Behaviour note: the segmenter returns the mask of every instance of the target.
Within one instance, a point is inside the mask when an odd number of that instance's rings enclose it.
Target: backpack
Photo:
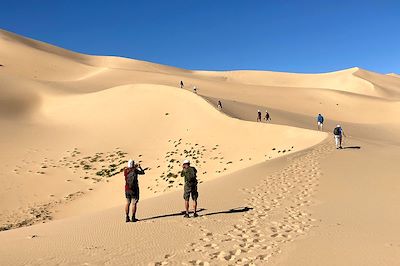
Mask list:
[[[333,134],[336,135],[340,135],[340,129],[341,128],[337,127],[335,129],[334,127]]]
[[[131,168],[133,169],[127,169],[126,180],[126,182],[130,190],[131,188],[131,191],[134,187],[136,174],[135,172],[135,169]]]
[[[191,184],[197,184],[197,171],[194,167],[190,167],[190,170],[189,169],[186,171],[191,171],[187,174],[187,182]],[[194,174],[191,174],[192,173]]]

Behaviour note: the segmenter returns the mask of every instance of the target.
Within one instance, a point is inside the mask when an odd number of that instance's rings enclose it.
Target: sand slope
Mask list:
[[[194,164],[201,169],[201,183],[255,164],[306,148],[321,141],[326,135],[290,127],[258,125],[229,118],[219,112],[198,96],[176,87],[177,83],[193,72],[129,59],[106,57],[95,57],[79,54],[2,31],[0,40],[5,49],[0,53],[2,82],[1,101],[5,103],[1,108],[2,144],[7,151],[0,154],[3,161],[1,180],[3,186],[1,207],[3,211],[1,221],[3,229],[12,228],[60,217],[75,215],[88,211],[87,206],[93,211],[121,204],[121,178],[117,174],[125,165],[127,159],[132,158],[142,162],[144,166],[149,168],[149,178],[143,182],[142,198],[145,198],[181,188],[182,183],[177,176],[180,162],[185,157],[191,158]],[[54,209],[66,205],[70,206],[54,213]]]
[[[357,212],[341,212],[347,206],[363,212],[371,211],[385,217],[400,201],[393,189],[400,185],[393,176],[399,169],[388,167],[395,163],[400,141],[399,109],[400,79],[393,75],[383,75],[357,68],[322,74],[301,74],[260,71],[192,71],[124,58],[83,55],[0,30],[0,142],[3,151],[0,155],[0,229],[5,231],[0,233],[0,265],[42,264],[116,264],[181,263],[196,264],[209,263],[304,264],[310,257],[312,265],[322,265],[329,257],[329,250],[335,249],[332,265],[390,263],[396,261],[395,250],[400,241],[389,233],[397,231],[391,226],[385,227],[385,220]],[[144,221],[134,225],[123,222],[123,180],[119,172],[131,157],[148,169],[140,184],[142,200],[139,215]],[[190,158],[199,171],[202,217],[181,222],[182,182],[178,174],[182,158]],[[328,134],[315,131],[315,116],[320,112],[326,116],[326,131],[330,132],[335,124],[341,123],[350,137],[346,145],[355,148],[342,151],[333,150],[331,139],[325,140]],[[271,111],[272,124],[254,123],[257,109]],[[369,195],[375,186],[378,190],[374,206],[368,207]],[[391,186],[384,186],[364,180],[365,175],[371,180],[378,177]],[[354,244],[363,248],[354,249],[355,259],[349,260],[347,252]],[[343,224],[340,234],[331,234],[334,223]],[[365,238],[367,231],[386,228],[381,237],[371,233]],[[336,190],[344,190],[348,179],[355,180],[343,196]],[[221,112],[214,108],[217,100],[222,100],[224,108]],[[399,216],[391,215],[392,224],[400,223]],[[363,167],[372,157],[374,161],[372,168]],[[185,89],[178,88],[180,80],[185,81]],[[192,93],[193,86],[198,87],[198,95]],[[366,222],[360,225],[360,215]],[[364,245],[363,238],[372,244]],[[132,244],[132,236],[139,240]],[[27,252],[15,253],[20,248]]]

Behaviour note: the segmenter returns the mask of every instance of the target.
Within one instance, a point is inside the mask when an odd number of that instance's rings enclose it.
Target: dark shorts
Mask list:
[[[131,201],[133,203],[137,203],[139,200],[139,191],[125,191],[125,195],[127,200],[127,204],[128,202],[130,205]]]
[[[183,197],[185,201],[189,201],[191,195],[192,200],[197,201],[198,197],[197,184],[195,185],[185,185],[184,188],[184,192]]]

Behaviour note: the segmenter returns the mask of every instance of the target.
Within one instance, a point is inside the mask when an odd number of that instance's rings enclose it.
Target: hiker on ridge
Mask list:
[[[184,84],[183,81],[180,81],[180,88],[184,88]]]
[[[264,119],[267,121],[265,122],[267,122],[271,120],[270,114],[269,113],[267,109],[266,111]]]
[[[219,99],[218,102],[217,108],[221,110],[222,110],[222,103]]]
[[[144,175],[145,173],[143,169],[142,169],[140,165],[135,165],[134,160],[129,160],[127,168],[124,169],[125,183],[125,194],[127,201],[125,208],[126,216],[126,222],[135,222],[139,221],[136,218],[137,204],[139,200],[139,192],[138,175]],[[132,219],[130,219],[129,214],[129,210],[132,202]]]
[[[336,149],[342,149],[342,136],[347,137],[344,132],[341,126],[339,125],[337,125],[334,129],[333,131],[335,140]]]
[[[198,197],[197,184],[197,171],[195,167],[190,166],[190,161],[188,160],[184,160],[182,166],[181,176],[184,177],[185,184],[184,185],[184,192],[183,196],[185,203],[185,211],[184,218],[189,218],[189,204],[190,196],[192,197],[193,203],[194,213],[193,217],[198,217],[197,210],[197,201]]]
[[[320,114],[318,114],[317,119],[317,126],[319,131],[323,131],[323,129],[324,117]]]
[[[262,120],[262,115],[260,110],[258,110],[257,113],[257,122],[261,122]]]

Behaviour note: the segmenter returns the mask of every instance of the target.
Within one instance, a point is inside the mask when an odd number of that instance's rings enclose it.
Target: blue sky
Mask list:
[[[392,0],[336,1],[280,0],[271,1],[251,0],[152,0],[142,1],[38,0],[12,1],[0,0],[0,28],[79,52],[102,55],[116,55],[192,69],[219,70],[242,69],[253,69],[310,73],[332,71],[357,66],[382,73],[395,72],[400,73],[400,1]]]

